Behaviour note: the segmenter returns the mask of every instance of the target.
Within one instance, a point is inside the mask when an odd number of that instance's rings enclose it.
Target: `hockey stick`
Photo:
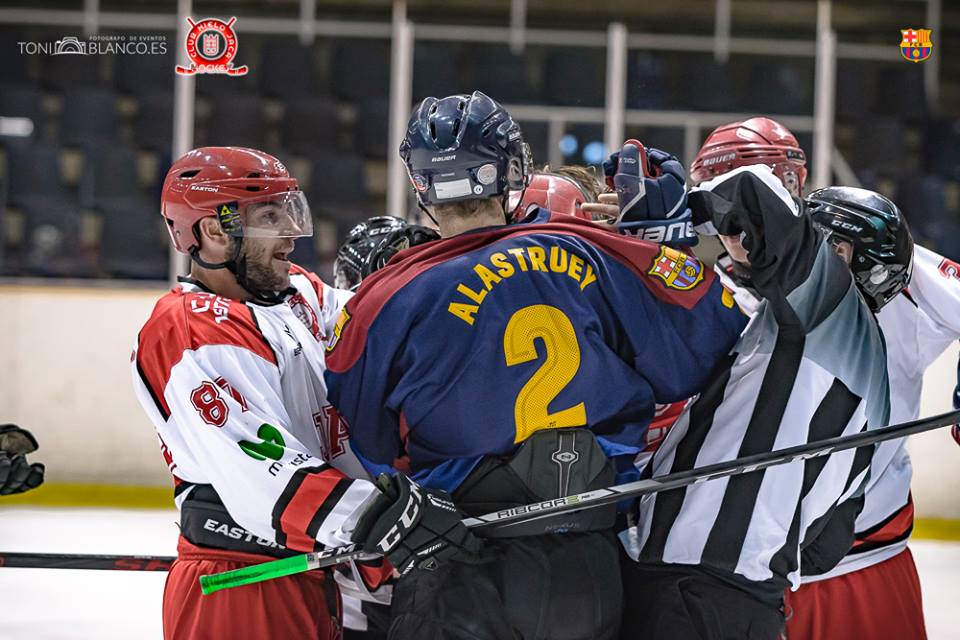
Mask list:
[[[0,552],[0,567],[7,568],[41,568],[64,569],[116,570],[139,571],[168,571],[175,557],[171,556],[100,555],[80,554],[24,553],[16,553]]]
[[[761,470],[769,467],[826,455],[951,425],[960,421],[960,409],[924,419],[795,446],[770,452],[764,452],[689,470],[498,511],[481,516],[463,519],[463,523],[478,534],[523,523],[614,503],[627,499],[734,475]],[[200,581],[203,594],[330,566],[357,559],[369,559],[375,557],[359,550],[355,544],[251,566],[228,572],[201,576]]]

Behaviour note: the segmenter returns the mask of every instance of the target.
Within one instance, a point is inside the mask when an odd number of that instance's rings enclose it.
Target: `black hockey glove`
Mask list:
[[[38,487],[43,481],[45,466],[41,463],[28,464],[25,454],[35,452],[39,445],[31,433],[12,424],[0,425],[0,495],[6,495],[23,492]]]
[[[461,523],[462,516],[447,492],[422,487],[403,474],[396,474],[392,477],[382,474],[377,482],[382,492],[360,518],[353,536],[353,541],[362,545],[365,552],[385,554],[402,577],[415,568],[434,570],[442,560],[458,556],[465,559],[480,553],[481,541]]]

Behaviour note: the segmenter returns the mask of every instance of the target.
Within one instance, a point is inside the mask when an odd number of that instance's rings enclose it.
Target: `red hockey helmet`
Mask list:
[[[561,175],[549,173],[538,173],[533,175],[525,190],[511,192],[508,209],[513,212],[513,222],[523,220],[531,206],[539,206],[557,214],[574,216],[587,220],[592,220],[592,215],[581,210],[581,205],[588,201],[588,197],[577,183],[572,179]],[[522,192],[522,200],[518,202]]]
[[[806,157],[795,136],[785,127],[772,119],[764,117],[755,117],[747,120],[718,127],[708,136],[697,155],[691,167],[690,174],[691,183],[695,185],[742,166],[757,164],[770,165],[775,174],[793,195],[800,197],[807,173]]]
[[[165,219],[174,245],[179,251],[192,255],[200,244],[194,226],[203,217],[216,216],[227,233],[236,237],[262,236],[281,237],[299,237],[312,235],[312,220],[308,206],[297,182],[278,159],[261,151],[239,147],[205,147],[191,150],[172,165],[163,184],[161,198],[161,212]]]

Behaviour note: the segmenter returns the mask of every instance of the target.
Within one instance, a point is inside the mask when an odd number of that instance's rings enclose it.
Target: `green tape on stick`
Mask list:
[[[311,568],[309,560],[311,553],[255,565],[217,574],[200,576],[201,591],[205,596],[220,590],[277,578],[307,571]]]

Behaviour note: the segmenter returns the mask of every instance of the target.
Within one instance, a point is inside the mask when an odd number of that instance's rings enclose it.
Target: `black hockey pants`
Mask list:
[[[642,564],[623,556],[621,560],[624,595],[624,614],[620,636],[620,640],[777,640],[783,631],[784,617],[780,608],[764,602],[732,585],[692,567],[682,565]]]
[[[622,594],[619,570],[619,543],[610,532],[556,534],[488,540],[489,558],[476,564],[448,561],[433,571],[418,570],[400,580],[394,592],[389,640],[600,640],[616,638],[620,622]]]

